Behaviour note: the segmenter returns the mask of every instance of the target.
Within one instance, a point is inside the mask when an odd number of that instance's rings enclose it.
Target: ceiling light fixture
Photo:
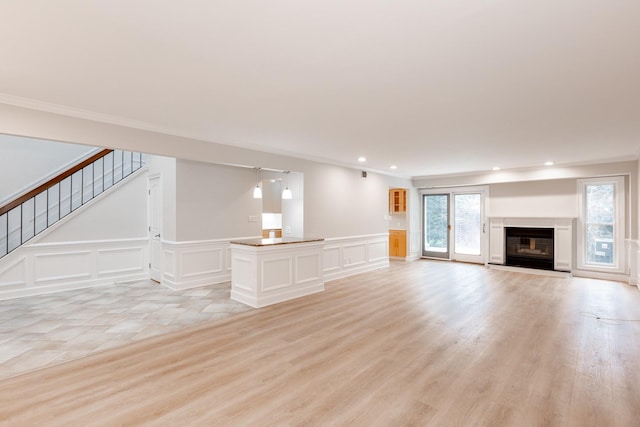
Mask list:
[[[262,190],[260,186],[259,185],[260,181],[259,180],[259,173],[260,167],[256,167],[255,169],[256,173],[256,185],[253,192],[253,198],[256,199],[261,199],[262,197]]]
[[[292,193],[288,186],[287,181],[288,183],[287,177],[290,172],[289,171],[285,171],[283,172],[284,174],[285,188],[282,193],[282,199],[283,199],[287,200],[292,199]]]
[[[497,167],[493,167],[492,170],[494,171],[498,171],[502,168],[495,166]]]
[[[367,159],[365,159],[367,158],[362,156],[358,158],[358,162],[366,162]]]
[[[392,165],[391,164],[390,169],[395,170],[397,169],[397,166],[396,165]]]
[[[546,166],[553,166],[555,163],[552,161],[548,161],[543,164]]]

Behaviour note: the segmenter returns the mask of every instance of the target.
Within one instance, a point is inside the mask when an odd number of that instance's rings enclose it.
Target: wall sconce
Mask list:
[[[256,186],[254,189],[253,194],[253,198],[256,199],[261,199],[262,197],[262,190],[260,186],[259,185],[260,181],[259,180],[259,173],[260,167],[255,167],[256,173]]]
[[[292,199],[292,193],[287,184],[287,175],[291,172],[287,171],[282,172],[284,173],[285,177],[284,176],[285,184],[285,188],[282,193],[282,199],[289,200],[287,199]]]

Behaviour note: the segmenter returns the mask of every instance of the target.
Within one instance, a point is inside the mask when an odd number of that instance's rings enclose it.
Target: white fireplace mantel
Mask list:
[[[490,227],[489,234],[489,264],[504,265],[505,261],[505,227],[554,228],[554,269],[558,271],[571,272],[572,268],[573,250],[574,245],[573,240],[575,218],[523,218],[491,217],[489,220]]]

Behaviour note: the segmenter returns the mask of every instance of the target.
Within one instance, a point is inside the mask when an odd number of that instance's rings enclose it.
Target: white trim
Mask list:
[[[513,218],[491,217],[489,220],[489,232],[490,236],[489,247],[489,256],[486,265],[504,265],[505,261],[505,227],[553,228],[554,232],[554,270],[562,272],[571,272],[573,261],[573,231],[575,218]]]
[[[579,216],[577,224],[577,269],[585,272],[590,271],[607,275],[621,275],[627,273],[625,249],[625,231],[626,221],[625,217],[626,213],[625,208],[625,180],[624,176],[611,176],[607,177],[578,179],[577,184],[578,189],[577,194]],[[585,196],[586,186],[596,184],[614,184],[614,202],[616,211],[615,224],[615,230],[613,246],[613,256],[614,262],[612,266],[589,264],[586,261],[586,251],[584,223],[585,209]]]
[[[433,188],[423,188],[419,189],[420,207],[420,219],[421,223],[420,230],[420,248],[418,258],[445,260],[450,260],[464,262],[486,264],[490,258],[489,249],[489,234],[487,224],[489,219],[488,212],[490,188],[488,185],[471,185],[469,186],[449,186]],[[465,194],[481,194],[481,225],[483,230],[481,233],[481,253],[479,256],[458,254],[455,253],[455,226],[454,222],[455,208],[455,195],[462,195]],[[449,197],[449,223],[451,227],[448,238],[449,244],[448,250],[449,254],[448,258],[435,257],[424,256],[424,229],[424,195],[437,195],[446,193]]]

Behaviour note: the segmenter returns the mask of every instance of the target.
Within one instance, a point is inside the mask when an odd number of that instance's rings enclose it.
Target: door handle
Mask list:
[[[484,235],[486,232],[486,228],[485,230],[486,225],[487,224],[483,223],[482,232]]]
[[[155,238],[159,238],[160,236],[160,234],[158,234],[153,237]]]

